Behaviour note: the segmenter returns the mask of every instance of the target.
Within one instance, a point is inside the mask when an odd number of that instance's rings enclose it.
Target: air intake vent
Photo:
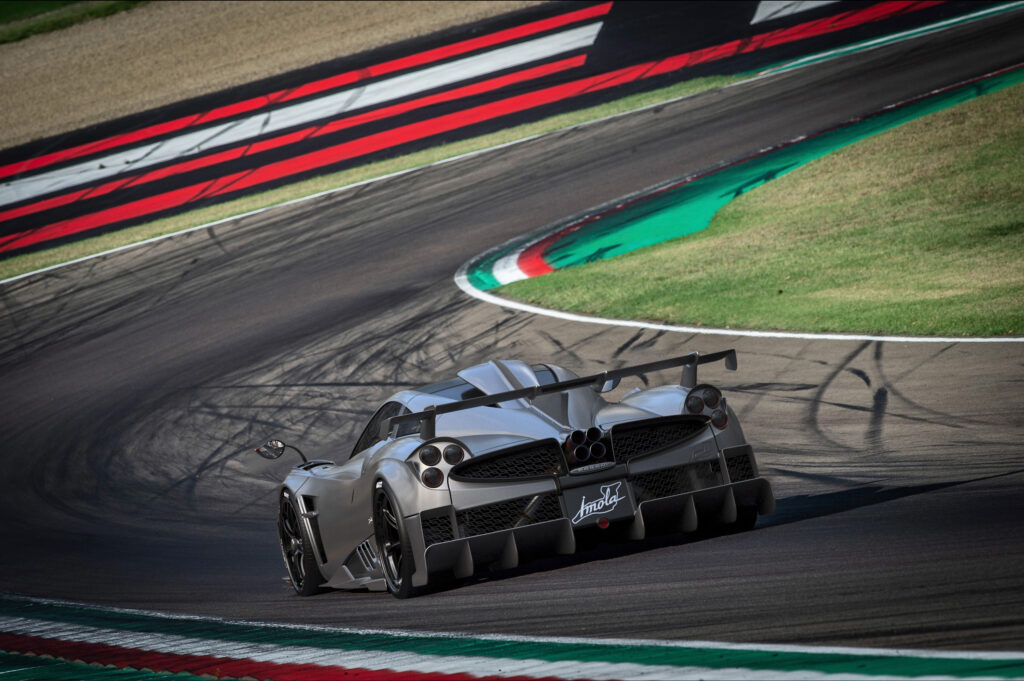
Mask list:
[[[369,539],[360,543],[347,560],[345,564],[354,577],[360,577],[365,576],[372,572],[376,566],[378,562],[373,544]]]
[[[479,481],[506,481],[548,477],[564,473],[560,446],[554,439],[532,442],[470,459],[452,468],[450,477],[454,480]]]
[[[708,421],[707,417],[696,415],[680,415],[615,425],[611,430],[612,446],[614,458],[617,464],[625,463],[634,458],[649,455],[680,444],[696,436],[706,429]]]
[[[443,514],[428,515],[426,512],[421,515],[421,521],[425,546],[450,541],[454,539],[452,524],[449,511],[450,507],[446,507]]]

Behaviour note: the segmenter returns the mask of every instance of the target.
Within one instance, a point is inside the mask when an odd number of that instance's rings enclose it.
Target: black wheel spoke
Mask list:
[[[382,508],[382,514],[389,528],[396,532],[397,532],[399,528],[397,520],[389,507]]]
[[[405,553],[401,520],[396,508],[387,492],[383,490],[378,491],[375,503],[374,530],[381,562],[389,588],[395,595],[405,594]]]
[[[318,590],[319,582],[314,580],[317,571],[311,550],[307,550],[309,541],[293,502],[286,496],[282,496],[278,524],[280,543],[289,578],[294,589],[301,595],[311,595]]]

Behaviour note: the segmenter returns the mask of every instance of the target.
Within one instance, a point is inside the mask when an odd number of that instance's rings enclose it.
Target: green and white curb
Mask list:
[[[1024,653],[958,652],[736,644],[696,641],[624,640],[431,633],[287,625],[95,607],[65,602],[8,596],[0,598],[0,664],[0,677],[24,678],[25,669],[32,672],[31,678],[66,678],[67,665],[39,665],[33,655],[46,655],[70,663],[103,665],[109,670],[148,670],[146,678],[162,678],[167,674],[277,679],[390,678],[722,679],[853,679],[904,678],[925,679],[1024,678]]]

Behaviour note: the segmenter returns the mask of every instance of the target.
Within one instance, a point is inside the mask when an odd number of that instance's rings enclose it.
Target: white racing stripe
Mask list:
[[[758,5],[753,18],[750,22],[751,25],[784,17],[804,12],[837,2],[837,0],[762,0]]]
[[[244,141],[254,137],[380,105],[384,103],[551,57],[593,45],[603,23],[597,22],[559,33],[412,72],[244,118],[226,122],[65,167],[6,182],[0,191],[0,205],[6,205],[79,185],[89,184],[118,175]]]
[[[719,679],[723,680],[765,678],[790,680],[815,679],[870,679],[899,677],[842,673],[831,674],[815,671],[790,671],[731,668],[718,669],[687,666],[566,660],[557,662],[547,660],[458,655],[429,655],[396,650],[345,650],[307,646],[280,645],[197,638],[174,635],[109,629],[18,617],[0,617],[0,632],[78,643],[99,644],[167,654],[216,657],[276,664],[311,664],[336,667],[442,674],[467,674],[505,677],[522,676],[609,680],[616,679]],[[957,676],[914,676],[919,679],[953,679]]]

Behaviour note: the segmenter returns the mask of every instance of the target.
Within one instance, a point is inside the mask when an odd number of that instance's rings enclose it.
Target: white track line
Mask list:
[[[554,310],[506,299],[481,291],[470,284],[467,276],[468,266],[479,259],[474,258],[461,266],[455,276],[455,283],[466,294],[481,301],[511,309],[573,322],[637,328],[680,333],[762,338],[843,341],[870,341],[916,343],[1024,343],[1024,337],[1001,338],[951,337],[925,337],[883,336],[852,334],[802,333],[712,328],[661,324],[639,321],[601,318]]]

